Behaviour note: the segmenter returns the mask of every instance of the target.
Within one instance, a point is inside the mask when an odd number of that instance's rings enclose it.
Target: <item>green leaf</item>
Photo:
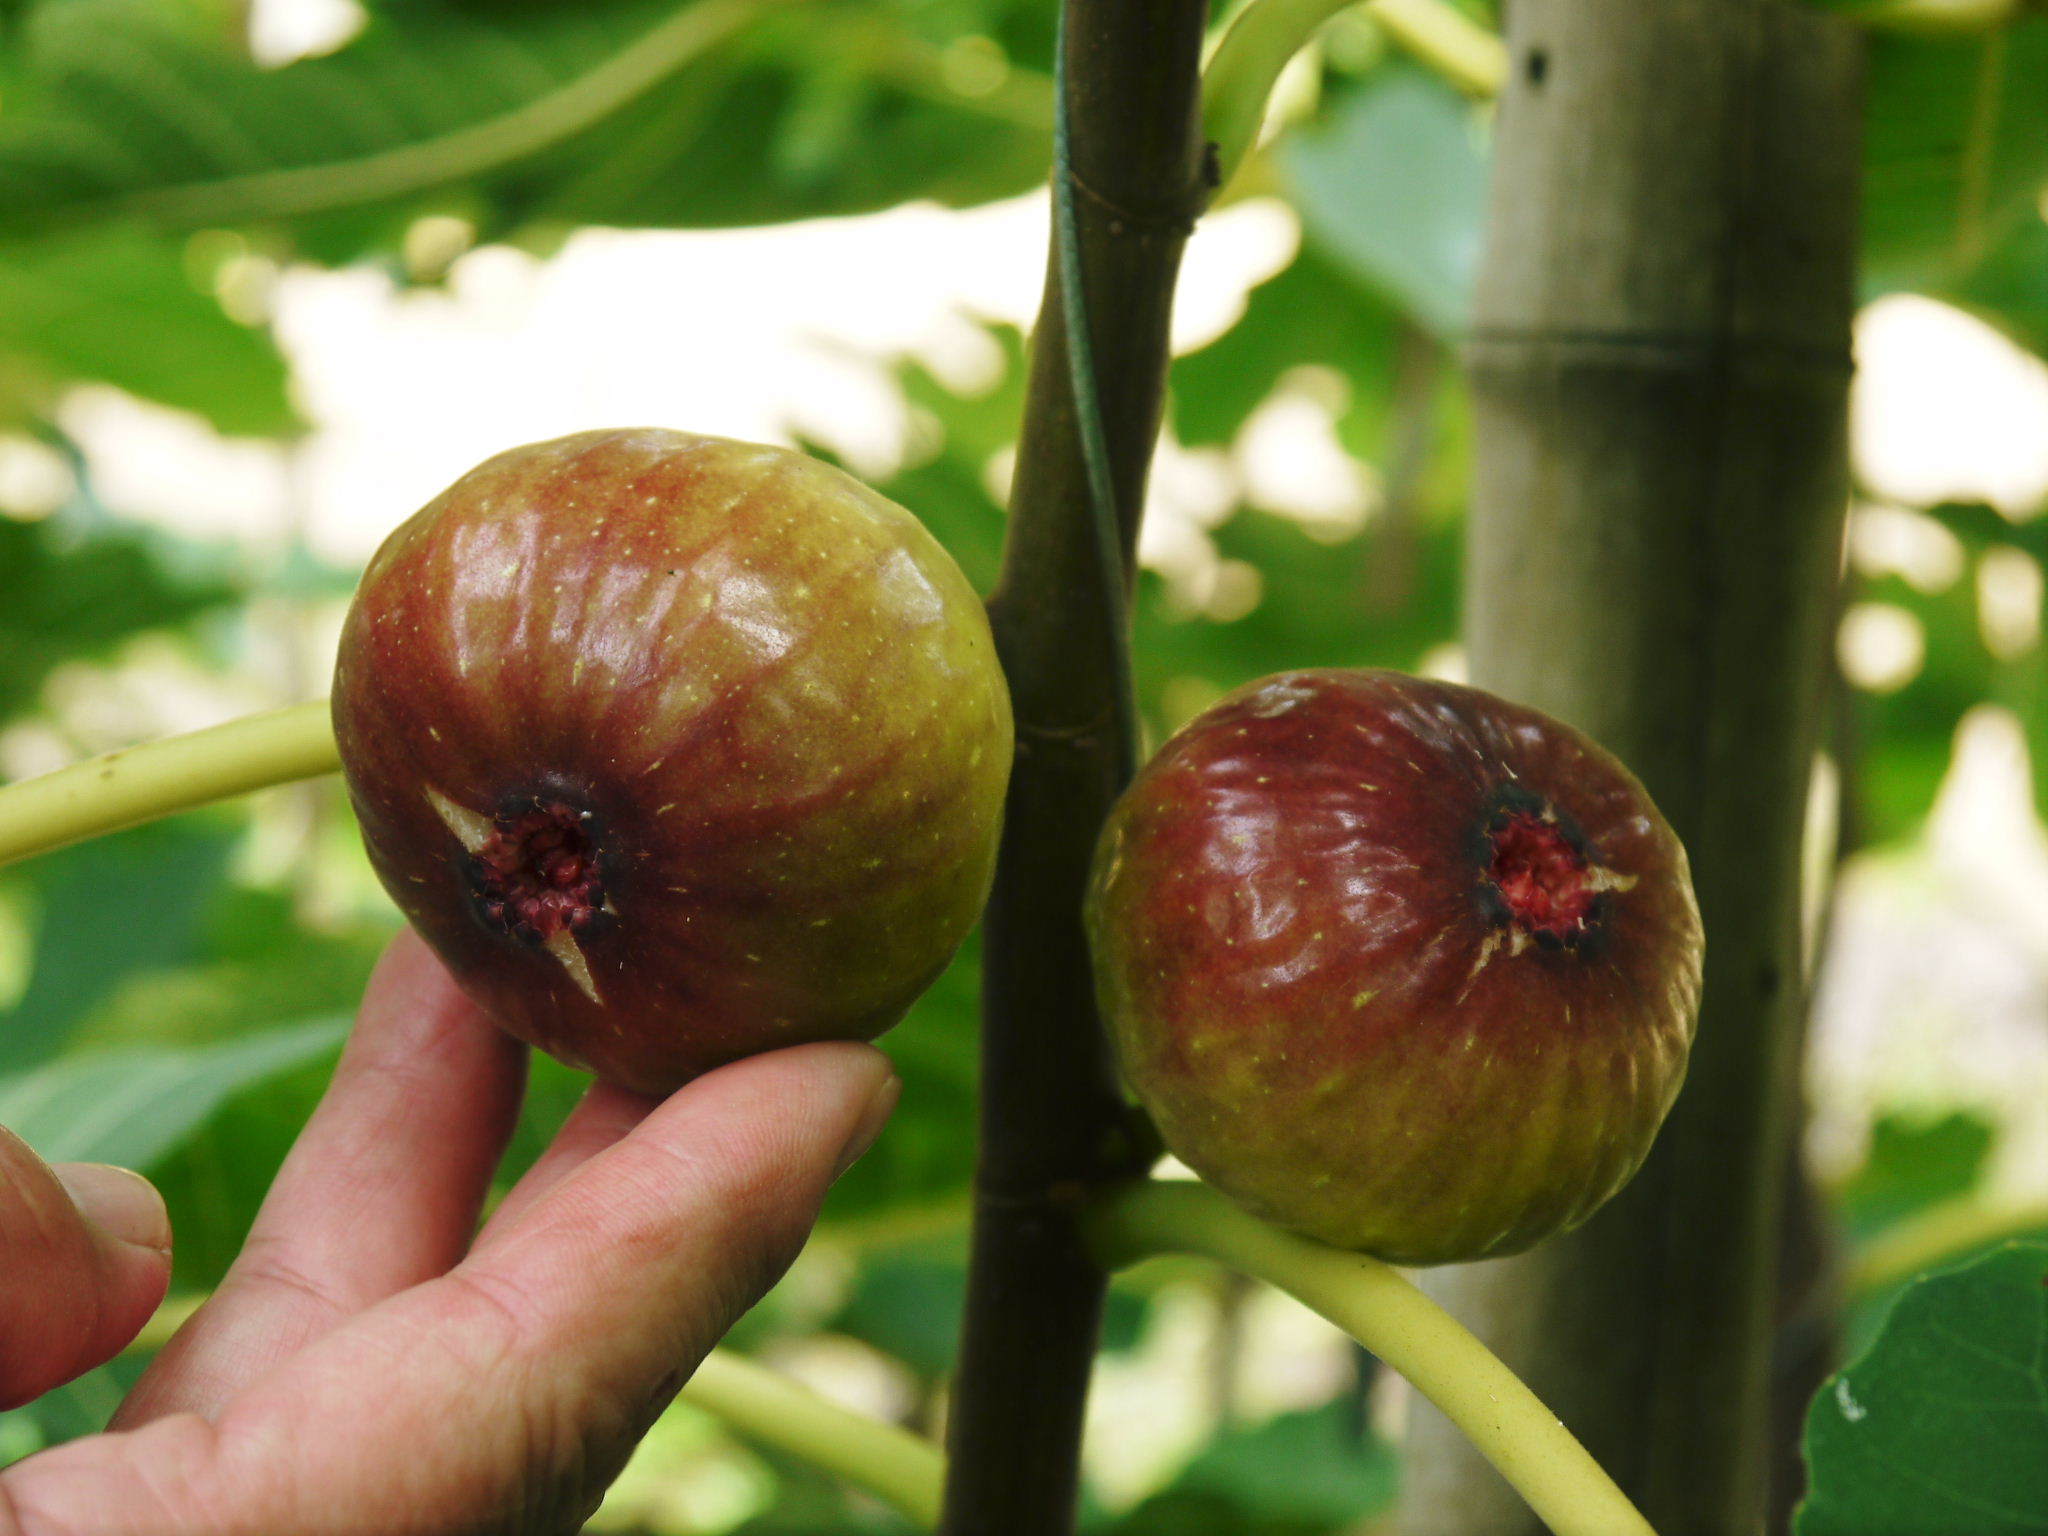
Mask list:
[[[1350,1403],[1338,1402],[1312,1412],[1281,1415],[1253,1428],[1227,1432],[1202,1451],[1173,1483],[1109,1528],[1118,1536],[1234,1536],[1255,1530],[1261,1536],[1335,1536],[1390,1508],[1396,1491],[1398,1463],[1392,1448],[1361,1429]]]
[[[1947,287],[2012,230],[2037,216],[2035,203],[2048,179],[2048,19],[2034,18],[1973,37],[1935,37],[1883,32],[1870,35],[1865,122],[1864,277],[1872,289]]]
[[[285,1027],[203,1048],[111,1051],[69,1058],[0,1079],[0,1120],[50,1161],[96,1161],[143,1169],[172,1150],[234,1092],[333,1049],[346,1030],[340,1021],[321,1021]]]
[[[1175,360],[1171,377],[1173,419],[1179,439],[1188,444],[1227,444],[1285,374],[1298,366],[1319,365],[1339,370],[1352,385],[1352,407],[1346,423],[1347,439],[1376,438],[1393,385],[1401,315],[1391,302],[1318,247],[1307,244],[1287,268],[1249,294],[1245,314],[1228,331],[1204,348]]]
[[[1936,295],[1970,311],[2043,357],[2048,355],[2048,219],[2022,219],[1975,266],[1935,288]]]
[[[7,661],[0,669],[0,721],[20,713],[35,701],[49,672],[63,662],[99,658],[139,633],[180,625],[239,596],[235,586],[217,575],[174,571],[162,556],[161,546],[139,532],[76,529],[63,515],[28,524],[0,519],[0,653]]]
[[[979,939],[978,931],[900,1023],[877,1043],[893,1061],[904,1088],[886,1134],[835,1186],[824,1210],[827,1222],[855,1221],[904,1205],[940,1205],[965,1196],[973,1166],[977,1107]]]
[[[0,1467],[42,1449],[102,1430],[141,1374],[147,1361],[140,1357],[123,1357],[62,1385],[24,1407],[0,1414]]]
[[[963,1213],[961,1225],[951,1234],[906,1244],[868,1256],[844,1304],[829,1322],[828,1328],[860,1339],[936,1384],[954,1369],[964,1313],[967,1231]],[[1101,1347],[1108,1352],[1129,1351],[1140,1344],[1149,1312],[1150,1295],[1114,1285],[1106,1298],[1101,1333]],[[896,1133],[893,1124],[882,1140]]]
[[[1050,119],[1026,72],[1007,69],[993,91],[966,92],[949,83],[943,47],[961,30],[1005,32],[1006,7],[947,12],[881,1],[788,11],[769,0],[620,0],[607,5],[478,6],[432,0],[376,9],[359,35],[336,53],[268,70],[159,16],[148,0],[73,0],[32,14],[0,121],[0,230],[126,219],[173,230],[284,222],[329,259],[395,245],[408,219],[424,211],[454,211],[475,219],[486,238],[544,224],[684,225],[749,224],[870,209],[921,196],[959,204],[1019,191],[1043,177]]]
[[[195,1295],[219,1284],[240,1250],[273,1179],[330,1081],[336,1054],[330,1048],[228,1093],[192,1131],[145,1170],[164,1196],[175,1232],[173,1292]]]
[[[1982,1118],[1963,1110],[1935,1118],[1914,1119],[1886,1113],[1874,1125],[1870,1150],[1863,1166],[1841,1195],[1842,1212],[1855,1238],[1867,1237],[1904,1218],[1972,1191],[1981,1175],[1993,1143],[1994,1127]]]
[[[18,1069],[54,1055],[92,1010],[131,977],[187,959],[196,949],[207,902],[222,886],[233,836],[210,819],[139,828],[65,849],[40,859],[21,872],[33,892],[36,908],[34,957],[25,993],[0,1022],[0,1069]]]
[[[1797,1536],[2038,1536],[2048,1529],[2048,1243],[2012,1244],[1970,1264],[1917,1281],[1903,1293],[1871,1349],[1822,1388],[1808,1412],[1805,1444],[1811,1491],[1796,1521]]]
[[[48,404],[63,387],[81,381],[107,382],[138,396],[199,414],[224,434],[273,435],[292,431],[299,421],[287,393],[286,365],[269,332],[232,321],[213,296],[194,286],[180,243],[138,229],[114,227],[72,232],[39,240],[0,241],[0,404],[15,409]]]
[[[1466,327],[1481,247],[1487,168],[1471,106],[1449,86],[1417,68],[1397,66],[1380,69],[1340,98],[1320,121],[1292,135],[1281,149],[1280,162],[1309,237],[1366,284],[1440,336],[1454,336]]]

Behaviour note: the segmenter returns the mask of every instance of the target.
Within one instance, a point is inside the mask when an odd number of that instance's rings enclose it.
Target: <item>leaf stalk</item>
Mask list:
[[[1655,1536],[1650,1525],[1556,1416],[1468,1330],[1392,1267],[1370,1257],[1338,1250],[1262,1222],[1207,1185],[1149,1180],[1116,1192],[1092,1210],[1084,1228],[1103,1262],[1119,1268],[1164,1253],[1206,1257],[1279,1288],[1336,1325],[1410,1382],[1462,1430],[1557,1536]]]
[[[323,775],[340,768],[327,702],[323,700],[241,718],[210,728],[127,747],[0,789],[0,867],[69,845],[259,789]]]

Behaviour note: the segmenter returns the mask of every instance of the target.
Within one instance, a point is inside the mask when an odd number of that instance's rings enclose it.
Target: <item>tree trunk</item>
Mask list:
[[[1478,440],[1465,623],[1475,682],[1578,723],[1634,766],[1689,846],[1707,934],[1706,997],[1688,1083],[1638,1180],[1583,1229],[1518,1258],[1438,1272],[1429,1284],[1522,1374],[1624,1486],[1663,1536],[1734,1536],[1759,1529],[1765,1506],[1771,1289],[1782,1167],[1796,1094],[1800,843],[1839,570],[1859,159],[1860,51],[1852,28],[1816,8],[1773,0],[1517,0],[1508,8],[1512,77],[1501,102],[1488,244],[1469,353]],[[1542,1529],[1441,1417],[1418,1408],[1402,1529],[1412,1536],[1496,1536]]]

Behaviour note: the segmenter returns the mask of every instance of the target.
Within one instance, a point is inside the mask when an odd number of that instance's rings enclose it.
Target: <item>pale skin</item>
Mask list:
[[[647,1427],[705,1353],[791,1262],[830,1184],[872,1141],[896,1100],[896,1081],[879,1052],[853,1043],[793,1047],[724,1067],[659,1102],[602,1086],[591,1090],[538,1162],[478,1229],[478,1216],[522,1098],[525,1055],[466,1003],[422,943],[406,934],[383,957],[332,1085],[277,1178],[237,1263],[213,1297],[162,1352],[105,1433],[46,1450],[0,1473],[0,1536],[524,1536],[577,1530]],[[170,1231],[161,1199],[135,1176],[87,1165],[45,1166],[15,1137],[0,1137],[0,1405],[23,1403],[118,1353],[150,1316],[168,1286]]]

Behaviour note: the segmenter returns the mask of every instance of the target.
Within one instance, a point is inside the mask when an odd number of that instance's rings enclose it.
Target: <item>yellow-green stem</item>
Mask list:
[[[721,1420],[742,1437],[805,1461],[875,1495],[901,1511],[921,1529],[930,1530],[937,1521],[943,1477],[943,1456],[936,1446],[916,1434],[838,1406],[807,1387],[728,1349],[713,1349],[680,1392],[681,1399]],[[125,1353],[160,1350],[207,1299],[204,1294],[172,1297],[162,1305]]]
[[[683,1399],[716,1416],[742,1436],[797,1457],[887,1501],[926,1531],[937,1525],[945,1466],[940,1449],[922,1437],[840,1407],[800,1384],[728,1350],[716,1349],[707,1355],[681,1393]]]
[[[1929,1270],[1957,1261],[1978,1248],[2048,1230],[2048,1204],[1992,1203],[1967,1197],[1934,1206],[1894,1226],[1862,1247],[1849,1264],[1845,1278],[1850,1291],[1865,1294],[1907,1281]]]
[[[1285,67],[1324,25],[1359,0],[1254,0],[1227,29],[1203,73],[1204,130],[1216,146],[1220,188],[1226,187],[1256,142],[1274,86]],[[1497,94],[1508,66],[1503,40],[1441,0],[1365,0],[1361,8],[1399,45],[1466,93],[1485,99]]]
[[[1115,1267],[1174,1252],[1208,1258],[1274,1285],[1337,1325],[1410,1382],[1462,1430],[1557,1536],[1655,1536],[1650,1525],[1558,1419],[1478,1339],[1394,1269],[1372,1258],[1327,1247],[1260,1221],[1211,1188],[1188,1182],[1149,1182],[1118,1191],[1091,1213],[1085,1228],[1101,1260]]]
[[[0,789],[0,866],[91,838],[250,791],[336,771],[339,760],[325,700],[235,720],[216,727],[128,747]]]

